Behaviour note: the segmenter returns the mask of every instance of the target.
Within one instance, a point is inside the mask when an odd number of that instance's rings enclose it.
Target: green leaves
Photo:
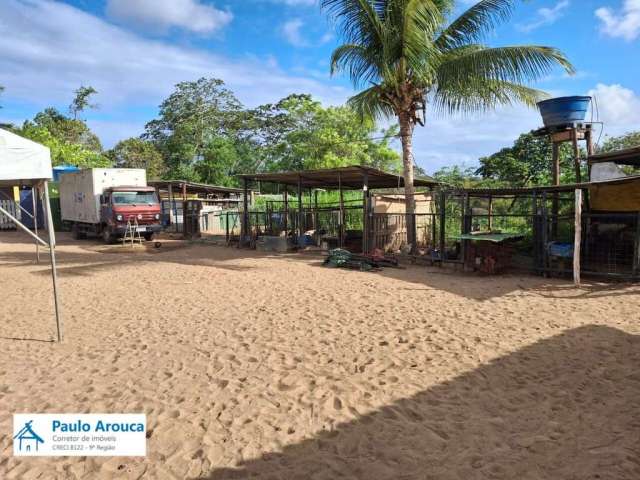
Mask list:
[[[455,2],[448,0],[323,0],[321,5],[337,23],[346,43],[335,50],[332,56],[332,73],[347,73],[357,88],[367,88],[349,101],[360,113],[374,116],[391,115],[409,117],[414,124],[421,120],[419,114],[427,101],[435,102],[437,111],[448,113],[482,111],[501,105],[518,102],[531,105],[544,96],[543,92],[529,88],[527,84],[542,78],[558,67],[573,74],[573,67],[561,51],[551,47],[539,46],[521,46],[488,48],[476,43],[498,25],[510,17],[515,2],[511,0],[480,0],[449,24],[446,20]]]
[[[493,80],[508,82],[526,83],[540,79],[547,75],[557,66],[562,66],[568,73],[574,73],[574,70],[567,58],[558,50],[550,47],[534,46],[515,46],[511,47],[487,48],[477,48],[467,51],[463,55],[446,57],[438,69],[439,83],[453,82],[459,84],[464,82],[466,78],[471,77],[472,81],[477,78],[487,80]]]
[[[96,89],[90,86],[81,86],[75,91],[75,95],[74,99],[69,107],[69,111],[73,116],[74,120],[77,120],[78,114],[85,110],[87,108],[97,108],[97,104],[93,104],[89,103],[89,98],[93,95],[98,93]]]
[[[480,159],[480,168],[476,171],[476,175],[481,175],[483,179],[495,181],[499,184],[511,186],[527,186],[548,184],[551,179],[551,171],[552,145],[548,137],[539,137],[528,133],[521,135],[514,143],[512,147],[502,149],[494,154]],[[568,182],[575,181],[571,148],[568,144],[563,144],[560,150],[560,162],[562,179]]]
[[[514,0],[482,0],[473,5],[445,28],[435,41],[436,46],[443,51],[481,41],[487,33],[494,29],[501,23],[509,19],[512,13]]]
[[[98,138],[89,128],[84,121],[70,118],[64,115],[54,108],[48,108],[37,114],[32,121],[25,121],[21,128],[16,129],[15,133],[40,143],[50,148],[53,165],[73,165],[86,168],[111,166],[111,162],[102,152],[102,147]]]
[[[159,179],[165,172],[166,168],[162,154],[158,151],[153,143],[139,138],[130,138],[120,142],[106,154],[113,162],[114,166],[118,168],[138,168],[147,169],[147,179]]]

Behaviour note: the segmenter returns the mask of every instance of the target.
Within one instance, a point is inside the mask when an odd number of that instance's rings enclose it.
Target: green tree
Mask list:
[[[122,168],[137,168],[146,169],[148,179],[157,179],[161,178],[165,171],[164,159],[153,143],[139,138],[134,137],[119,142],[114,148],[107,152],[107,157],[111,159],[115,167]]]
[[[599,150],[599,153],[609,152],[613,151],[622,150],[635,147],[640,147],[640,131],[633,131],[620,136],[611,137],[607,137]]]
[[[230,90],[225,87],[223,80],[201,78],[196,81],[177,83],[175,90],[160,106],[159,118],[147,123],[143,138],[152,141],[164,157],[167,168],[166,176],[188,180],[199,180],[196,164],[203,159],[210,142],[219,137],[233,135],[243,127],[244,112],[241,104]]]
[[[71,143],[61,138],[57,137],[45,127],[37,125],[35,123],[27,121],[21,128],[14,131],[16,133],[48,147],[51,152],[52,165],[73,165],[84,168],[107,167],[111,166],[111,161],[103,155],[90,149],[83,145],[75,143]]]
[[[532,105],[543,96],[542,92],[528,87],[527,83],[547,75],[557,65],[571,73],[574,69],[564,55],[556,49],[542,46],[514,46],[490,48],[480,43],[495,26],[509,17],[515,0],[480,0],[451,22],[449,17],[456,2],[452,0],[321,0],[321,6],[337,23],[345,42],[334,51],[331,58],[331,72],[347,73],[356,88],[368,87],[350,99],[350,103],[364,116],[398,118],[403,155],[403,171],[408,215],[415,211],[413,176],[412,140],[415,124],[424,125],[427,103],[431,104],[434,111],[442,113],[472,112],[485,111],[499,105],[517,102]],[[409,243],[414,243],[411,215],[407,218],[410,234]]]
[[[236,176],[237,174],[252,171],[255,163],[254,155],[255,151],[254,147],[250,142],[237,140],[237,138],[220,136],[212,139],[208,142],[203,152],[202,158],[195,164],[195,170],[199,177],[199,180],[205,183],[224,186],[236,186],[238,183]]]
[[[477,187],[481,184],[481,179],[477,177],[475,168],[456,165],[451,166],[445,166],[436,171],[433,175],[434,179],[445,184],[446,186],[450,186],[458,188],[472,188]]]
[[[519,136],[512,146],[501,150],[489,156],[479,159],[480,166],[475,173],[486,180],[491,180],[498,185],[519,187],[537,185],[547,185],[551,183],[552,143],[548,137],[535,136],[530,132]],[[560,153],[561,183],[570,183],[576,181],[573,163],[573,154],[570,145],[565,143],[560,145]]]
[[[274,104],[263,105],[250,113],[253,123],[252,138],[257,146],[258,156],[260,163],[255,168],[269,170],[297,170],[327,168],[350,165],[367,165],[386,170],[398,171],[400,167],[399,155],[391,148],[390,143],[397,134],[397,126],[379,131],[372,119],[362,120],[352,108],[345,106],[323,108],[321,104],[309,95],[296,94],[287,97]]]
[[[98,137],[92,132],[84,121],[70,118],[60,112],[54,108],[48,108],[36,114],[32,122],[35,126],[47,129],[54,137],[70,144],[77,144],[81,145],[87,149],[98,153],[102,151],[102,146]]]
[[[98,93],[96,89],[90,86],[81,86],[74,92],[75,96],[69,108],[70,113],[73,115],[74,120],[78,120],[78,114],[88,108],[94,109],[97,108],[97,104],[93,104],[89,103],[90,97]]]

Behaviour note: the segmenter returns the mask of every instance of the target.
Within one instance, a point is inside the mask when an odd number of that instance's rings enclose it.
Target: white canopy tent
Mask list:
[[[55,253],[55,236],[50,205],[47,181],[51,179],[52,171],[50,152],[48,148],[5,130],[0,129],[0,187],[25,186],[31,187],[34,204],[33,215],[20,207],[24,213],[34,219],[35,233],[25,226],[21,221],[0,205],[0,212],[11,219],[18,227],[35,239],[38,256],[38,245],[40,244],[48,248],[50,255],[58,342],[62,340],[62,320],[60,314],[57,283],[57,275]],[[47,238],[47,242],[38,236],[36,198],[42,198],[45,211]]]

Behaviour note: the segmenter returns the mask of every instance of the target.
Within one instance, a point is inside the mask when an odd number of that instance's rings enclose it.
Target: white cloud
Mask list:
[[[640,0],[624,0],[621,12],[617,13],[610,8],[606,7],[599,8],[595,11],[595,15],[601,20],[601,31],[605,34],[615,38],[619,37],[629,41],[636,39],[640,34]]]
[[[525,32],[530,32],[543,26],[552,25],[563,16],[570,5],[569,0],[560,0],[556,5],[550,8],[544,7],[537,10],[536,15],[529,23],[515,25],[519,30]]]
[[[598,84],[595,88],[589,91],[588,95],[595,97],[594,108],[597,104],[597,111],[599,114],[599,119],[604,122],[605,133],[612,135],[618,135],[633,130],[640,130],[640,96],[635,92],[618,84],[607,85],[603,84]]]
[[[213,6],[203,4],[198,0],[107,0],[106,10],[108,15],[113,18],[149,27],[163,30],[173,27],[177,27],[201,34],[206,34],[214,32],[222,28],[232,20],[233,16],[231,12],[217,9]]]
[[[303,20],[297,19],[292,19],[284,23],[282,27],[282,33],[284,37],[290,44],[294,46],[299,47],[307,45],[306,41],[303,37],[301,33],[301,29],[304,25]]]
[[[489,155],[502,148],[510,146],[519,135],[541,126],[541,120],[537,110],[519,106],[499,108],[495,111],[471,116],[456,116],[438,117],[431,115],[427,111],[427,120],[424,128],[416,127],[414,137],[414,156],[417,164],[426,169],[428,173],[432,173],[442,167],[447,165],[462,164],[469,166],[476,166],[480,157]]]
[[[127,123],[131,121],[126,111],[148,109],[157,105],[172,91],[175,84],[181,81],[194,80],[202,76],[222,78],[246,105],[251,106],[275,101],[293,92],[308,92],[327,104],[343,103],[349,93],[344,87],[319,81],[304,75],[294,75],[282,70],[272,57],[233,59],[198,49],[171,45],[165,42],[143,38],[69,5],[48,0],[1,0],[0,5],[0,37],[2,41],[2,54],[0,58],[0,83],[6,87],[3,99],[31,104],[34,109],[52,105],[67,105],[74,90],[81,84],[94,86],[100,93],[96,100],[102,105],[98,115]],[[0,112],[3,117],[16,115],[5,107]]]

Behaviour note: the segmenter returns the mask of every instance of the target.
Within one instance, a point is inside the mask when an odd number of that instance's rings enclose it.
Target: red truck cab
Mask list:
[[[100,213],[102,228],[102,236],[105,242],[109,243],[125,235],[128,225],[137,230],[145,240],[151,240],[155,234],[161,232],[161,206],[156,192],[153,187],[130,186],[119,186],[106,188],[100,198]]]

